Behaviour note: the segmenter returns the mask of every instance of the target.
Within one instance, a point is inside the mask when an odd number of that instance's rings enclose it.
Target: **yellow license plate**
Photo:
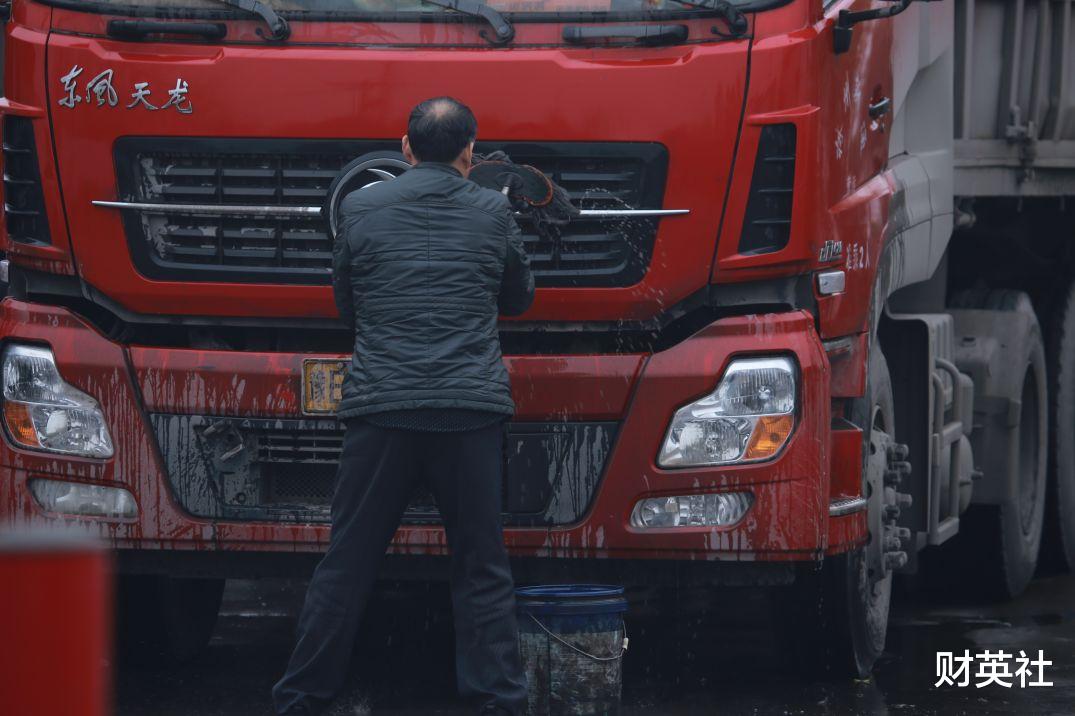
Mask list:
[[[303,412],[309,414],[335,414],[342,399],[342,387],[348,365],[347,361],[318,359],[306,359],[303,364],[303,377],[302,390]]]

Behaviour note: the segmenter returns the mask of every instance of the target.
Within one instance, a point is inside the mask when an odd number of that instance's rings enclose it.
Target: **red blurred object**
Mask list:
[[[21,716],[101,716],[110,712],[111,604],[111,563],[109,554],[86,536],[48,533],[0,535],[0,611],[4,616],[0,623],[0,687],[3,713]]]

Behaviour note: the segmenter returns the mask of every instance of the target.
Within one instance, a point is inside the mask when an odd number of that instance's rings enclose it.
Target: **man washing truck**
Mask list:
[[[511,572],[501,533],[503,424],[515,411],[496,329],[498,313],[517,315],[529,308],[535,287],[508,197],[468,181],[478,124],[469,107],[446,96],[421,102],[411,113],[402,153],[413,167],[396,180],[367,187],[344,197],[334,251],[333,289],[341,320],[354,327],[356,344],[352,368],[344,382],[339,417],[347,425],[332,506],[332,538],[310,584],[299,624],[298,642],[285,675],[273,690],[278,713],[314,713],[326,704],[343,684],[361,613],[383,557],[419,480],[430,481],[452,553],[451,582],[456,640],[456,665],[460,692],[477,701],[483,714],[517,714],[526,709],[526,680],[519,651]]]
[[[1075,197],[1075,137],[1071,117],[1071,15],[1065,2],[820,0],[530,0],[464,4],[270,0],[243,9],[221,0],[14,0],[6,28],[3,139],[4,246],[12,290],[0,306],[4,436],[0,441],[0,511],[19,526],[77,521],[117,549],[124,634],[171,657],[192,659],[211,632],[225,577],[308,574],[330,542],[330,503],[345,434],[334,418],[356,343],[332,301],[332,236],[320,210],[333,177],[358,156],[368,184],[403,172],[398,123],[418,101],[440,95],[462,96],[483,122],[477,152],[505,151],[517,163],[537,166],[568,192],[582,215],[546,236],[519,219],[537,290],[528,311],[497,324],[516,411],[509,423],[503,533],[515,580],[667,585],[766,585],[789,599],[789,641],[809,662],[866,674],[883,647],[893,575],[918,570],[926,583],[957,572],[961,582],[1003,598],[1024,589],[1042,556],[1054,565],[1075,562],[1075,300],[1070,197]],[[429,496],[415,495],[387,551],[385,576],[425,580],[450,570],[445,522]]]

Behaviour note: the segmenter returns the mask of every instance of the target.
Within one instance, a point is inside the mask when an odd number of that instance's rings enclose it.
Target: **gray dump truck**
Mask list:
[[[1075,222],[1075,19],[1070,1],[955,0],[953,115],[938,114],[938,127],[953,126],[955,230],[943,269],[930,281],[897,297],[898,310],[912,312],[937,302],[929,297],[930,286],[945,294],[955,317],[955,364],[975,382],[974,429],[971,436],[976,466],[970,511],[963,516],[959,537],[954,542],[974,566],[979,559],[1032,560],[1041,521],[1043,559],[1049,566],[1075,565]],[[1026,345],[1037,340],[1031,324],[1036,318],[1043,346],[1044,374],[1037,368],[1037,352]],[[1048,450],[1033,448],[1048,424]],[[1045,480],[1037,478],[1043,462],[1047,465]]]

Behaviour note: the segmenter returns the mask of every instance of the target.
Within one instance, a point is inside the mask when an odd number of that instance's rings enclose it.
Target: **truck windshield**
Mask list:
[[[324,19],[374,16],[379,18],[395,15],[433,15],[453,12],[446,8],[415,0],[261,0],[283,15],[295,19]],[[671,0],[486,0],[486,4],[499,11],[513,15],[615,14],[631,13],[646,14],[668,11],[708,14],[713,13],[713,8],[691,8]],[[239,11],[233,11],[212,0],[72,0],[44,0],[49,4],[93,11],[123,14],[186,17],[209,14],[237,15]],[[745,9],[754,9],[782,4],[781,0],[731,0],[730,4]]]

